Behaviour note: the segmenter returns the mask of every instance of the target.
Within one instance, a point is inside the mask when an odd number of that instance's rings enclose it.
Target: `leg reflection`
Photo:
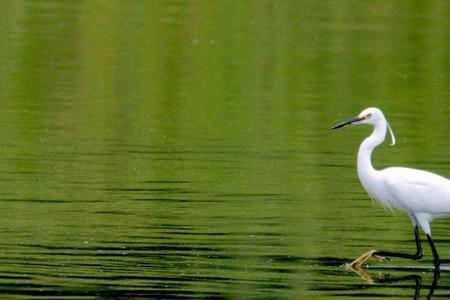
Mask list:
[[[413,280],[415,282],[415,286],[413,299],[418,300],[420,296],[420,294],[422,287],[422,276],[414,274],[410,275],[400,276],[396,276],[394,277],[384,273],[379,273],[374,275],[361,268],[356,269],[352,268],[347,268],[351,270],[356,273],[367,282],[370,284],[375,284],[379,283],[384,284]],[[428,292],[427,299],[432,299],[432,297],[439,284],[440,274],[439,269],[434,269],[433,274],[433,280]]]
[[[438,286],[440,277],[440,274],[439,269],[435,269],[434,271],[434,275],[432,284],[430,288],[429,293],[427,297],[427,299],[431,299],[433,295],[435,290]]]

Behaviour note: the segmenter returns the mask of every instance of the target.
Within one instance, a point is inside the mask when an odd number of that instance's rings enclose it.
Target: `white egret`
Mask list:
[[[431,235],[430,223],[433,219],[450,216],[450,180],[430,172],[416,169],[400,167],[392,167],[381,170],[374,169],[371,162],[371,156],[373,149],[384,141],[387,129],[389,129],[392,141],[391,145],[395,145],[395,137],[382,111],[376,108],[367,108],[356,117],[335,126],[331,129],[336,129],[351,125],[368,124],[374,126],[372,134],[363,141],[359,148],[357,159],[357,170],[359,179],[370,197],[378,201],[384,206],[402,210],[408,214],[412,221],[414,228],[416,250],[415,254],[409,254],[385,251],[372,250],[350,263],[352,268],[359,268],[373,256],[381,260],[385,257],[399,257],[417,260],[423,257],[418,225],[426,235],[433,255],[435,269],[439,271],[440,259]]]

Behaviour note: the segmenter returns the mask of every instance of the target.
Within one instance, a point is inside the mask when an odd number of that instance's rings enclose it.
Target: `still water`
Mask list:
[[[370,129],[361,127],[333,132],[330,127],[369,106],[382,107],[399,140],[395,147],[384,145],[374,153],[374,165],[379,168],[396,165],[424,168],[450,177],[450,32],[447,2],[331,1],[54,1],[1,1],[0,46],[0,294],[3,298],[116,299],[409,299],[430,296],[450,298],[450,273],[444,270],[439,281],[433,281],[432,257],[428,246],[424,244],[425,257],[420,263],[396,259],[386,263],[372,262],[365,276],[343,269],[342,265],[372,248],[413,252],[415,239],[409,219],[400,213],[387,211],[371,202],[357,180],[355,165],[357,146]],[[450,220],[438,220],[432,226],[437,247],[442,258],[450,258]]]

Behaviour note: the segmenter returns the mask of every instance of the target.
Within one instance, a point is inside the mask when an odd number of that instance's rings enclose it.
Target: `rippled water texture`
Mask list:
[[[398,138],[396,147],[382,146],[373,154],[376,168],[399,165],[423,168],[450,177],[450,100],[449,6],[448,2],[330,1],[41,1],[4,1],[0,3],[0,134],[0,294],[2,298],[71,299],[388,299],[409,299],[431,295],[441,299],[450,297],[450,274],[445,267],[439,280],[433,280],[431,251],[424,243],[425,258],[417,262],[395,259],[386,263],[371,262],[366,275],[347,271],[342,265],[372,248],[413,252],[414,236],[409,219],[399,212],[391,212],[371,203],[357,180],[355,165],[357,147],[371,129],[362,127],[330,131],[330,127],[369,106],[382,107]],[[450,258],[450,220],[438,220],[431,227],[441,257]]]

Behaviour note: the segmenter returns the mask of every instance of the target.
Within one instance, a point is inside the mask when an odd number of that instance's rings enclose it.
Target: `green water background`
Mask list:
[[[356,115],[365,107],[376,106],[384,111],[397,137],[397,147],[382,146],[373,154],[376,168],[399,165],[423,168],[450,177],[450,94],[450,3],[444,1],[41,1],[4,1],[0,3],[0,121],[0,294],[10,297],[56,297],[96,299],[127,298],[316,299],[367,297],[383,299],[388,296],[403,298],[414,293],[411,282],[398,285],[368,285],[356,275],[338,266],[375,246],[411,252],[414,247],[412,229],[408,217],[373,205],[358,182],[355,169],[357,146],[371,129],[362,127],[333,132],[330,126]],[[450,257],[449,220],[436,221],[432,227],[442,257]],[[444,275],[436,295],[445,295],[450,281]],[[424,244],[425,258],[419,265],[431,265],[431,252]],[[394,265],[412,265],[407,261],[395,260]],[[430,284],[430,274],[424,274],[424,283]]]

